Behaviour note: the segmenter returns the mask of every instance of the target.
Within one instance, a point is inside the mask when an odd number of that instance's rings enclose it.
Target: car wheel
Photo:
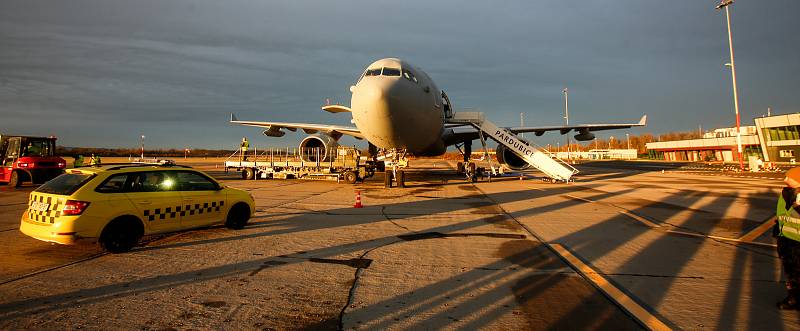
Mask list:
[[[99,239],[100,244],[103,249],[111,253],[123,253],[131,250],[139,241],[143,234],[143,230],[137,220],[123,218],[119,219],[116,219],[109,223],[103,230]]]
[[[243,203],[240,203],[233,206],[228,213],[225,224],[226,227],[232,229],[240,229],[244,228],[248,221],[250,217],[250,209],[248,205]]]
[[[8,184],[8,186],[13,187],[18,187],[22,185],[22,181],[20,180],[19,173],[18,171],[14,171],[11,175]]]

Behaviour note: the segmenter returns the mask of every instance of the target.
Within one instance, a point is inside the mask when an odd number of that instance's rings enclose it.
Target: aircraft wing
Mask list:
[[[621,129],[634,127],[645,126],[646,124],[647,115],[643,115],[638,123],[616,124],[584,124],[560,126],[538,127],[508,127],[507,129],[513,133],[517,133],[534,132],[536,136],[540,136],[547,131],[559,131],[563,135],[573,130],[582,133],[594,131]]]
[[[645,114],[638,123],[608,124],[584,124],[560,126],[528,127],[504,127],[513,133],[518,133],[533,132],[536,136],[540,136],[549,131],[559,131],[562,135],[568,133],[573,130],[582,134],[594,131],[609,130],[645,126],[647,117]],[[474,128],[460,124],[447,127],[451,129],[446,132],[444,138],[446,144],[450,145],[462,142],[462,141],[479,139],[479,134]]]
[[[241,125],[266,128],[264,134],[268,136],[279,137],[283,136],[286,133],[281,129],[286,129],[293,132],[297,131],[298,128],[308,134],[312,134],[320,132],[327,134],[337,139],[344,135],[349,135],[354,137],[357,139],[362,139],[364,138],[359,129],[354,127],[318,124],[299,123],[277,122],[243,121],[237,119],[235,115],[231,113],[230,123]]]

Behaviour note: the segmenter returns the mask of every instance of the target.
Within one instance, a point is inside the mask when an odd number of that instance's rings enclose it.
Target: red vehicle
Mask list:
[[[19,186],[24,182],[29,181],[35,184],[41,184],[63,173],[66,166],[66,161],[59,157],[55,156],[55,137],[36,137],[22,136],[0,135],[0,157],[2,157],[2,163],[0,167],[0,183],[6,183],[10,186],[15,187]]]

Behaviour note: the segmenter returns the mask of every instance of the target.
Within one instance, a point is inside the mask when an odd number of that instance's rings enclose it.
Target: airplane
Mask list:
[[[463,173],[469,169],[474,172],[475,166],[469,162],[472,140],[483,139],[480,130],[467,124],[452,121],[453,105],[445,92],[439,89],[427,73],[405,61],[397,58],[383,58],[367,66],[355,84],[349,88],[352,94],[350,107],[342,105],[326,105],[321,108],[329,113],[350,113],[355,127],[347,126],[301,123],[250,121],[239,120],[232,113],[230,123],[248,126],[267,128],[262,133],[267,136],[281,137],[285,134],[284,129],[294,132],[300,129],[309,135],[300,142],[301,150],[308,148],[322,148],[326,151],[320,158],[325,161],[333,157],[340,138],[344,135],[367,140],[371,154],[383,162],[384,167],[392,169],[392,173],[387,171],[387,183],[391,187],[390,176],[396,178],[398,186],[403,186],[403,169],[408,166],[408,156],[439,156],[445,153],[448,146],[464,147],[463,151],[464,163],[459,162],[457,171]],[[504,127],[512,134],[532,132],[539,137],[547,131],[559,131],[562,135],[574,130],[576,140],[585,141],[594,139],[593,131],[628,128],[646,125],[646,114],[638,123],[618,124],[587,124],[535,127]],[[496,150],[499,162],[512,170],[524,170],[530,166],[524,159],[501,143]]]

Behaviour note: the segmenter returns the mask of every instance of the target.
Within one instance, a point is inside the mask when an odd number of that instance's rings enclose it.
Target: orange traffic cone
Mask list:
[[[357,190],[355,193],[356,193],[355,198],[355,203],[353,207],[356,208],[363,208],[363,206],[361,200],[361,195],[360,191]]]

